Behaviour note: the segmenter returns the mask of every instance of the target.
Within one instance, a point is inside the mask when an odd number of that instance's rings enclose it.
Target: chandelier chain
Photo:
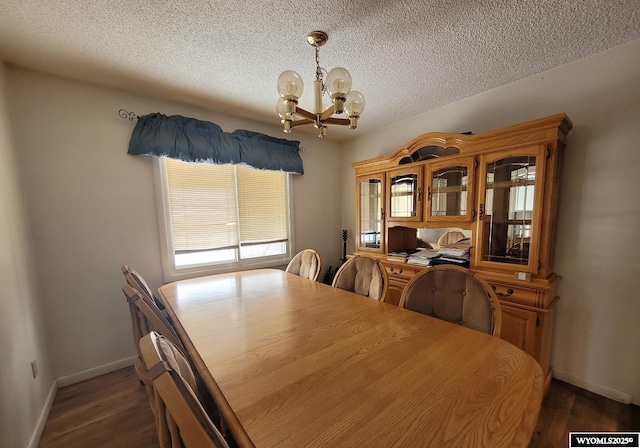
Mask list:
[[[325,86],[323,80],[323,72],[322,74],[323,69],[320,67],[319,62],[319,47],[316,46],[315,49],[316,72],[316,79],[320,81],[322,86],[322,92],[324,95],[325,91]]]

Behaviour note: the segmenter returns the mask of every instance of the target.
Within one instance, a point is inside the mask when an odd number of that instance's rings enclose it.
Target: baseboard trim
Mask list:
[[[633,401],[633,397],[631,394],[614,389],[588,380],[554,368],[553,371],[553,377],[557,379],[597,394],[616,401],[626,404],[631,404]]]
[[[133,365],[136,358],[136,356],[123,359],[89,369],[66,376],[61,377],[57,379],[57,387],[59,388],[67,386],[105,374],[127,367]]]
[[[57,391],[57,382],[53,381],[45,403],[38,419],[35,427],[30,441],[27,448],[36,448],[38,446],[47,420]]]

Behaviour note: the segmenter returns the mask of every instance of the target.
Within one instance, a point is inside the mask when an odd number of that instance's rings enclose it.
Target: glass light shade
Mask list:
[[[281,119],[286,119],[286,104],[284,98],[281,97],[277,99],[276,106],[276,110],[278,114]]]
[[[278,91],[280,95],[284,98],[288,97],[297,99],[301,96],[303,92],[304,86],[303,80],[297,72],[290,70],[288,70],[281,73],[278,78],[277,85]]]
[[[329,93],[332,97],[339,94],[343,97],[348,94],[351,89],[352,83],[352,79],[350,74],[345,68],[339,67],[334,68],[328,73],[326,81],[326,88]]]
[[[365,98],[360,92],[356,91],[352,91],[347,94],[344,105],[344,108],[348,116],[360,116],[365,108]]]

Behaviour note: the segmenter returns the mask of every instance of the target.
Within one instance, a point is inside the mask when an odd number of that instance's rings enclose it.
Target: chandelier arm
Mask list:
[[[290,126],[292,128],[298,126],[310,124],[314,124],[314,120],[313,120],[305,118],[299,120],[291,121]]]
[[[295,112],[296,114],[306,118],[307,119],[311,120],[311,122],[315,122],[316,118],[316,114],[314,114],[299,107],[297,107]]]
[[[348,126],[350,125],[350,121],[349,119],[339,118],[328,118],[324,120],[321,121],[325,124],[332,124],[344,126]]]
[[[334,106],[332,105],[321,114],[320,115],[320,120],[323,121],[324,121],[332,115],[334,114]]]

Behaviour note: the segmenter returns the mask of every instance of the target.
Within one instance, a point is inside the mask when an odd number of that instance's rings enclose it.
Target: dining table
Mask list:
[[[541,368],[533,358],[513,345],[499,338],[276,269],[256,269],[207,276],[168,283],[159,288],[158,292],[193,363],[238,446],[263,448],[278,447],[306,448],[313,447],[410,447],[475,447],[527,447],[536,425],[543,395],[543,376]]]

